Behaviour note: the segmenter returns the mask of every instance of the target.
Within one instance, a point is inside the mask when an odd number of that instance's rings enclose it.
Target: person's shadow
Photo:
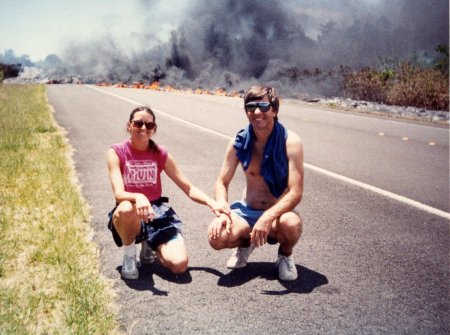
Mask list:
[[[285,288],[285,290],[279,291],[263,291],[263,294],[272,295],[282,295],[292,293],[297,293],[301,294],[310,293],[316,288],[328,284],[328,280],[326,276],[302,266],[296,265],[298,277],[295,281],[281,281],[278,277],[278,271],[273,262],[250,262],[245,268],[232,270],[231,272],[220,277],[218,283],[219,286],[230,287],[240,286],[258,277],[268,280],[278,280]]]
[[[256,278],[263,278],[267,280],[278,280],[285,288],[285,290],[279,291],[263,291],[263,294],[272,295],[282,295],[292,293],[297,293],[301,294],[310,293],[316,288],[328,284],[328,280],[326,276],[302,266],[296,265],[298,273],[298,279],[291,281],[282,281],[278,279],[278,272],[273,262],[250,262],[245,268],[233,270],[226,274],[214,269],[206,267],[188,267],[187,271],[182,274],[176,275],[159,263],[149,264],[151,265],[144,264],[139,267],[139,279],[135,280],[123,280],[129,287],[141,291],[150,290],[154,295],[167,296],[168,292],[157,289],[152,275],[156,275],[167,281],[179,284],[188,284],[192,282],[191,271],[204,271],[209,273],[218,277],[218,285],[225,287],[235,287],[240,286]],[[121,266],[117,266],[117,270],[120,275]]]
[[[167,281],[179,284],[189,284],[192,280],[189,267],[184,273],[178,275],[174,274],[169,270],[163,266],[158,262],[156,262],[152,264],[141,264],[138,268],[139,274],[139,278],[136,280],[129,280],[123,279],[127,286],[133,289],[140,291],[151,291],[154,295],[165,296],[169,295],[167,291],[160,290],[155,287],[155,283],[152,275],[156,275]],[[118,266],[116,269],[120,276],[120,273],[122,266]]]

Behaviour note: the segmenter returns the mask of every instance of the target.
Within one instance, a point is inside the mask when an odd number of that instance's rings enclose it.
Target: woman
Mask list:
[[[108,227],[111,231],[116,244],[124,247],[123,265],[121,271],[122,279],[137,279],[139,275],[136,264],[136,244],[143,242],[140,255],[141,263],[152,263],[155,251],[162,265],[168,268],[175,274],[183,273],[187,269],[188,258],[184,240],[181,234],[181,221],[171,207],[167,203],[169,199],[161,197],[162,189],[160,174],[163,170],[187,196],[194,201],[209,206],[216,215],[223,213],[229,213],[229,209],[223,204],[218,203],[192,184],[183,174],[172,157],[163,146],[157,144],[152,140],[157,128],[154,112],[148,107],[142,106],[134,109],[130,114],[127,129],[131,137],[121,143],[115,144],[108,150],[107,157],[110,179],[116,202],[116,206],[109,214],[109,219]]]

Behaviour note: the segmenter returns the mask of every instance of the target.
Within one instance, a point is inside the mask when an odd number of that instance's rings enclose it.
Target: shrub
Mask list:
[[[390,86],[386,96],[386,103],[389,104],[405,106],[413,106],[435,110],[448,110],[449,106],[448,87],[448,77],[444,76],[440,71],[433,69],[419,68],[415,67],[408,63],[404,63],[399,66],[395,78]]]
[[[372,101],[385,103],[391,105],[411,106],[436,110],[448,110],[449,106],[449,81],[448,76],[440,70],[435,68],[429,68],[405,62],[381,70],[373,69],[368,67],[358,70],[351,70],[347,67],[341,67],[342,85],[345,95],[351,99]]]
[[[345,94],[356,100],[363,100],[381,102],[385,100],[387,86],[387,82],[391,76],[376,70],[366,67],[360,70],[352,70],[348,67],[341,67],[341,73],[343,77],[343,87]]]

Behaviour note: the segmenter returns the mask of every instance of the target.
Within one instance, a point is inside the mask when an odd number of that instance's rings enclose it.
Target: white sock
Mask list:
[[[136,255],[136,245],[133,243],[127,246],[124,245],[123,247],[123,251],[124,255],[133,257],[134,256]]]

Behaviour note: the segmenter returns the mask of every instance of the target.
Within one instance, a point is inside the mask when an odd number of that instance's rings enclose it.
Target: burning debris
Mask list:
[[[299,99],[311,105],[315,104],[331,108],[350,111],[355,111],[368,114],[382,115],[394,118],[406,118],[406,119],[445,124],[449,124],[449,112],[428,110],[409,106],[393,106],[380,103],[365,101],[358,101],[350,99],[338,98],[339,97],[330,98],[320,97],[312,98],[307,96]],[[106,87],[128,88],[139,89],[144,89],[168,92],[182,92],[194,94],[198,94],[235,97],[243,97],[244,92],[228,92],[224,89],[209,90],[201,89],[178,89],[168,85],[162,86],[156,81],[149,84],[145,84],[141,82],[137,82],[132,84],[118,83],[114,84],[105,82],[98,83],[97,86]],[[287,101],[293,102],[296,100],[288,99]]]
[[[168,92],[183,92],[197,94],[211,95],[222,96],[237,97],[241,97],[244,91],[238,92],[233,91],[229,92],[222,88],[218,88],[214,90],[210,90],[199,88],[194,89],[188,88],[180,89],[182,88],[176,88],[170,85],[165,85],[161,86],[160,82],[155,81],[148,84],[141,82],[135,82],[132,84],[128,84],[120,82],[115,84],[107,82],[100,82],[95,85],[105,87],[129,88],[140,89],[144,89]]]

